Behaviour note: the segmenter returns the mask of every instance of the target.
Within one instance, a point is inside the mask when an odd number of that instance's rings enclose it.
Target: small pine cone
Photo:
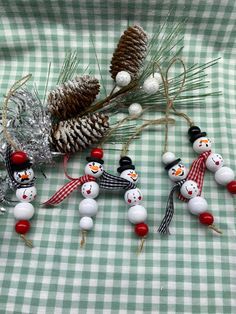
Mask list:
[[[95,113],[93,114],[89,114],[81,117],[73,118],[68,120],[62,121],[52,127],[51,134],[49,140],[56,150],[62,153],[74,153],[78,151],[81,151],[90,146],[98,142],[102,139],[108,130],[109,126],[108,117],[102,113]]]
[[[147,45],[148,39],[146,34],[141,27],[136,25],[128,28],[121,37],[114,53],[111,61],[110,72],[113,79],[115,79],[117,73],[121,71],[125,71],[129,72],[132,78],[136,78],[145,58],[147,50]]]
[[[73,117],[84,111],[95,99],[100,89],[99,81],[95,78],[85,75],[87,76],[80,77],[78,76],[71,80],[63,84],[50,92],[48,96],[48,108],[52,115],[60,119],[61,120],[65,120]]]

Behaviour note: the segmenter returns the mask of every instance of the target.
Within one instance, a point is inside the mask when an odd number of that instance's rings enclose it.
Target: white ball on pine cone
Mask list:
[[[156,93],[159,89],[159,84],[157,79],[153,77],[150,77],[146,79],[143,84],[143,89],[148,95],[152,95]]]
[[[82,230],[84,230],[88,231],[92,229],[93,227],[93,219],[90,217],[89,217],[85,216],[87,217],[82,217],[80,220],[79,225]]]
[[[143,110],[141,105],[138,103],[134,103],[130,105],[128,109],[129,115],[132,116],[137,116],[141,114],[142,110]]]
[[[124,71],[119,71],[121,72],[118,72],[115,79],[116,83],[119,87],[124,87],[128,85],[131,81],[131,76],[128,72]]]
[[[33,217],[34,213],[34,206],[30,203],[24,202],[20,202],[22,203],[19,203],[15,206],[13,211],[15,219],[20,220],[29,220]]]
[[[199,196],[193,197],[195,198],[190,199],[187,205],[188,210],[193,214],[196,215],[198,215],[206,211],[207,211],[208,206],[207,202],[204,197]]]
[[[171,152],[167,152],[163,154],[162,157],[162,162],[167,165],[169,164],[175,160],[176,160],[176,157],[174,153]]]
[[[131,207],[130,207],[128,211],[128,219],[131,223],[136,224],[141,223],[145,221],[147,217],[147,211],[143,206],[139,205],[135,205]]]
[[[162,82],[162,78],[160,73],[159,72],[155,72],[152,76],[153,77],[157,80],[160,85]]]
[[[215,172],[215,179],[217,183],[224,186],[233,181],[235,176],[234,172],[231,168],[227,167],[221,167],[220,169]]]
[[[92,217],[96,215],[98,211],[98,206],[97,202],[93,199],[87,198],[83,200],[82,200],[79,205],[79,212],[80,216],[85,216]]]

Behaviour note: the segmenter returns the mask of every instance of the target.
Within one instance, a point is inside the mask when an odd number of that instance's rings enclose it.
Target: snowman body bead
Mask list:
[[[83,217],[81,218],[79,223],[81,230],[89,231],[90,230],[93,228],[93,219],[90,217],[84,216],[86,217]]]
[[[223,157],[219,154],[215,153],[211,153],[207,159],[206,162],[206,166],[209,171],[214,172],[218,171],[222,166],[223,168],[224,162]]]
[[[204,197],[199,196],[193,197],[195,198],[190,199],[187,205],[188,210],[193,214],[196,215],[198,215],[202,213],[207,211],[208,206],[207,202]]]
[[[99,193],[99,186],[96,182],[92,181],[90,181],[85,183],[84,183],[81,188],[81,192],[84,197],[85,198],[89,198],[93,199],[97,197]]]
[[[20,220],[29,220],[33,217],[34,213],[34,208],[32,204],[30,203],[24,202],[20,202],[22,203],[19,203],[15,206],[13,211],[15,219]]]
[[[98,211],[98,205],[96,201],[94,199],[90,198],[86,198],[82,200],[79,205],[79,213],[81,217],[85,216],[92,217],[96,215]]]
[[[128,211],[128,219],[131,223],[136,224],[144,222],[147,218],[147,211],[143,206],[139,205],[133,205],[135,206],[131,206]]]
[[[16,196],[19,201],[24,202],[30,202],[34,200],[36,198],[37,192],[36,188],[34,186],[30,186],[28,187],[22,187],[17,189],[16,192]]]
[[[126,204],[131,205],[129,206],[140,204],[142,202],[143,196],[140,190],[141,189],[136,188],[135,189],[131,189],[127,191],[126,192],[124,197]]]
[[[185,181],[181,187],[180,191],[183,197],[190,199],[196,197],[198,195],[199,191],[198,187],[196,182],[192,180],[187,180],[186,183]]]
[[[215,179],[218,184],[225,186],[230,183],[230,182],[234,180],[235,176],[234,172],[231,168],[227,167],[221,167],[220,169],[215,172]]]

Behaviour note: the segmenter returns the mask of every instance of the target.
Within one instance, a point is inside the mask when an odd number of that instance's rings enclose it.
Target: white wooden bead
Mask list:
[[[19,171],[15,171],[13,174],[14,178],[16,181],[17,182],[23,185],[24,184],[26,184],[30,182],[34,179],[34,172],[32,168],[30,168],[23,170]]]
[[[187,205],[188,210],[193,214],[196,215],[198,215],[206,211],[207,211],[208,206],[207,202],[204,197],[199,196],[193,197],[195,198],[190,199]]]
[[[156,93],[159,89],[159,85],[158,80],[152,77],[150,77],[146,79],[143,84],[143,88],[144,92],[148,94],[148,95],[152,95]]]
[[[140,190],[141,189],[136,188],[135,189],[131,189],[127,191],[126,192],[124,197],[126,204],[131,205],[129,206],[140,204],[142,202],[143,196]]]
[[[119,87],[124,87],[128,85],[131,81],[131,77],[129,73],[125,71],[121,71],[119,72],[118,72],[115,79],[116,83]]]
[[[137,116],[141,114],[143,109],[142,110],[142,106],[138,103],[134,103],[130,105],[128,109],[129,115],[132,116]]]
[[[93,227],[93,219],[90,217],[84,216],[86,217],[82,217],[80,220],[79,224],[81,229],[84,230],[88,231],[92,229]]]
[[[33,186],[29,187],[25,187],[19,188],[16,190],[16,196],[19,201],[24,202],[30,202],[34,200],[37,194],[37,191],[35,187]]]
[[[96,178],[98,178],[102,175],[104,170],[103,165],[97,162],[92,161],[88,163],[85,167],[85,173],[86,175],[90,175]]]
[[[218,170],[224,165],[224,161],[221,155],[219,154],[214,153],[210,154],[206,161],[206,166],[208,170],[212,172],[216,172]]]
[[[199,192],[199,190],[196,182],[192,180],[187,180],[181,187],[180,191],[182,195],[183,196],[188,199],[196,197]]]
[[[34,213],[34,208],[32,204],[30,203],[23,202],[19,203],[15,206],[13,211],[15,219],[20,220],[29,220],[33,217]]]
[[[229,183],[234,180],[235,176],[234,172],[231,168],[227,167],[221,167],[220,169],[215,172],[215,179],[217,183],[224,186],[228,184]]]
[[[188,173],[188,169],[181,163],[183,162],[179,162],[179,163],[175,165],[168,170],[168,175],[169,177],[173,182],[177,182],[182,180],[186,178]]]
[[[201,137],[197,139],[196,139],[193,144],[193,149],[196,153],[200,154],[204,152],[210,151],[211,149],[211,140],[209,138],[205,137]]]
[[[81,192],[84,197],[87,198],[92,198],[92,199],[97,197],[99,193],[99,186],[96,182],[92,181],[90,181],[85,183],[84,183],[81,188]]]
[[[146,210],[143,206],[139,205],[135,205],[131,207],[130,207],[128,211],[128,219],[131,223],[136,224],[140,223],[145,221],[147,217],[147,212]]]
[[[97,202],[93,199],[89,198],[85,198],[87,199],[82,200],[79,205],[79,213],[81,217],[85,216],[92,217],[96,215],[98,211],[98,206]]]
[[[129,169],[125,170],[120,174],[120,177],[125,179],[133,183],[137,183],[138,181],[138,175],[135,170]]]
[[[162,162],[167,165],[169,164],[175,160],[176,160],[176,157],[174,153],[171,152],[167,152],[163,154],[162,157]]]

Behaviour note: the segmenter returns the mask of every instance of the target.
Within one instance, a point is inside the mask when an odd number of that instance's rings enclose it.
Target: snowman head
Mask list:
[[[137,183],[138,181],[138,175],[134,169],[128,169],[124,170],[122,173],[121,171],[120,177],[125,179],[133,183]]]
[[[175,182],[181,181],[187,177],[188,171],[186,167],[180,162],[171,167],[168,171],[168,175],[171,180]]]
[[[88,182],[87,182],[82,185],[81,190],[82,195],[86,198],[91,198],[93,199],[97,197],[99,193],[99,186],[96,182],[92,181]]]
[[[211,149],[211,140],[209,138],[205,137],[200,137],[194,141],[193,145],[193,149],[196,153],[200,154],[204,152],[210,151]]]
[[[211,171],[211,172],[215,172],[221,168],[224,164],[224,161],[221,155],[220,154],[212,153],[212,155],[211,153],[207,159],[206,164],[207,169]]]
[[[131,189],[126,192],[124,197],[125,199],[126,204],[131,205],[129,206],[140,204],[143,198],[141,191],[137,188],[133,189]]]
[[[92,161],[88,163],[85,167],[85,174],[88,175],[94,176],[95,178],[99,178],[103,173],[104,169],[102,164],[96,161]]]
[[[37,192],[35,187],[33,186],[29,186],[31,187],[26,187],[18,188],[16,191],[16,195],[17,199],[21,202],[31,202],[35,199]]]
[[[34,172],[32,168],[27,168],[27,169],[16,171],[13,173],[14,178],[16,182],[22,184],[22,185],[27,184],[33,180],[34,178]]]
[[[180,191],[183,196],[188,199],[196,197],[198,195],[199,191],[198,187],[196,182],[191,180],[187,180],[181,187]]]

